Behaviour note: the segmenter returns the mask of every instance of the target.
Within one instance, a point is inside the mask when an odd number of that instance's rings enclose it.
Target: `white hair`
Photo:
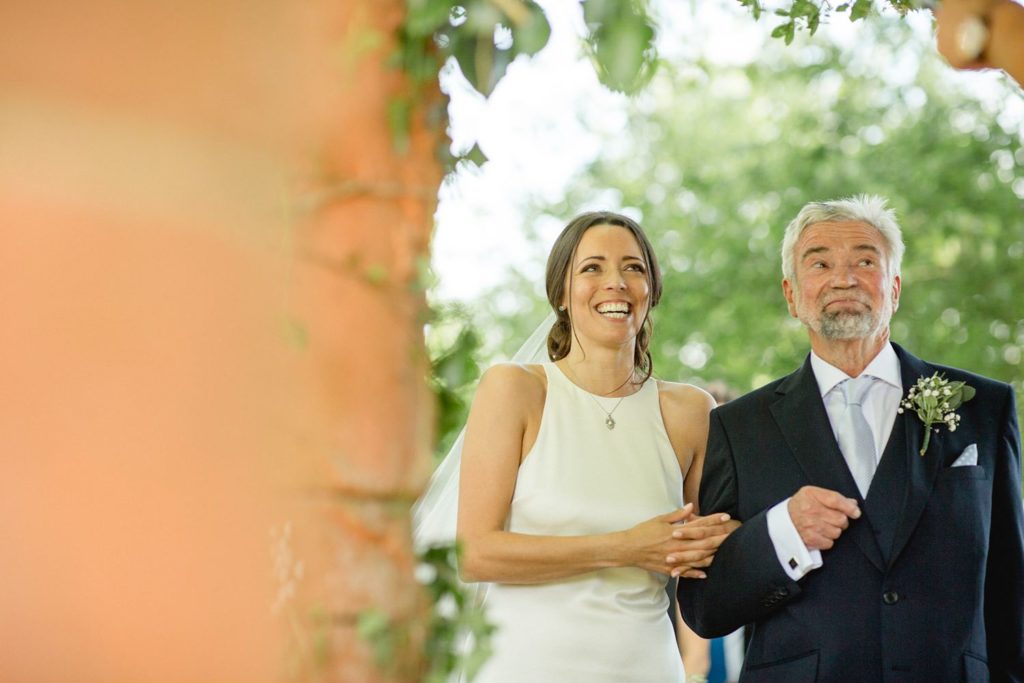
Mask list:
[[[796,244],[803,231],[811,225],[827,221],[844,222],[854,221],[865,223],[873,227],[881,234],[888,247],[888,274],[890,278],[900,274],[902,257],[905,249],[900,228],[893,210],[886,207],[887,199],[877,195],[862,194],[844,199],[807,203],[786,228],[781,251],[783,276],[792,282],[796,280],[794,261]]]

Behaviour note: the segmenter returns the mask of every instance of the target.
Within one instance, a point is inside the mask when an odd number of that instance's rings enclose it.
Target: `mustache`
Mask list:
[[[837,301],[853,301],[861,304],[869,308],[872,308],[870,298],[865,295],[858,293],[844,293],[840,294],[824,295],[821,299],[821,305],[826,306]]]

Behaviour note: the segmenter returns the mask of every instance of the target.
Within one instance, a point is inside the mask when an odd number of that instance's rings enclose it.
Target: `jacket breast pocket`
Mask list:
[[[740,683],[811,683],[817,680],[819,651],[814,651],[772,662],[758,664],[750,667],[743,667],[740,678]]]
[[[947,467],[941,470],[938,475],[937,483],[950,480],[973,479],[988,479],[988,474],[983,466],[979,465],[965,465],[963,466]]]

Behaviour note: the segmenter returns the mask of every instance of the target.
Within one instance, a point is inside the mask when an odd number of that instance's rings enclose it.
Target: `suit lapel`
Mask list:
[[[923,440],[924,426],[912,411],[907,411],[897,417],[897,422],[902,421],[905,428],[904,456],[906,463],[908,478],[906,502],[899,520],[889,560],[890,565],[894,563],[905,546],[918,522],[930,496],[936,478],[941,467],[941,459],[935,452],[928,452],[923,456],[919,456],[919,449]],[[903,350],[900,346],[893,344],[899,358],[904,394],[922,377],[930,376],[936,371],[931,366]]]
[[[792,453],[812,485],[837,491],[850,498],[861,500],[859,492],[836,442],[808,357],[801,368],[778,386],[776,392],[782,395],[771,407],[772,414]],[[844,534],[850,535],[865,554],[880,571],[884,571],[885,565],[870,525],[866,523],[854,521]]]

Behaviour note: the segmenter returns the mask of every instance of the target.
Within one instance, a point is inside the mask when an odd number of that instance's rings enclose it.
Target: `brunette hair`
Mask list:
[[[661,272],[652,245],[640,225],[628,217],[617,213],[606,211],[582,213],[571,220],[556,239],[548,257],[546,272],[546,290],[548,300],[557,317],[548,335],[547,345],[549,360],[556,361],[568,356],[574,336],[568,310],[558,310],[565,295],[566,275],[571,276],[573,262],[579,244],[585,232],[593,227],[609,225],[625,228],[631,232],[639,245],[645,264],[650,291],[648,308],[636,338],[634,353],[634,366],[642,373],[644,382],[652,375],[653,367],[649,346],[653,331],[653,326],[649,317],[650,312],[659,302],[662,291]]]

